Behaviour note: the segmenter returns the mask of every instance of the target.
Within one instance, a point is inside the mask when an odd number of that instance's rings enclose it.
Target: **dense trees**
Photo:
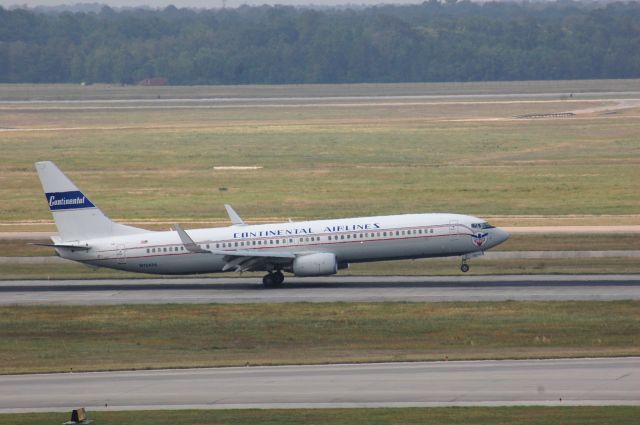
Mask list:
[[[170,6],[162,10],[115,10],[105,7],[99,13],[79,12],[45,13],[22,9],[8,10],[0,8],[0,82],[93,82],[132,83],[148,77],[164,77],[174,84],[316,83],[609,78],[640,77],[640,3],[587,4],[564,0],[553,3],[480,3],[430,0],[420,5],[381,6],[358,9],[310,9],[287,7],[242,7],[235,9],[197,11]]]

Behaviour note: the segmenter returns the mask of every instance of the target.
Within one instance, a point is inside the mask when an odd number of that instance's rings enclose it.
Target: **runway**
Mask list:
[[[493,301],[516,300],[520,301],[605,300],[640,299],[640,275],[507,275],[503,276],[402,277],[370,277],[288,278],[280,289],[264,289],[259,278],[124,279],[118,280],[66,280],[54,281],[40,280],[0,281],[0,305],[24,305],[43,304],[66,305],[153,304],[184,303],[260,303],[317,302],[373,302],[396,301],[424,302],[465,301]]]
[[[257,367],[244,367],[168,370],[0,376],[0,412],[47,411],[67,411],[82,405],[89,410],[279,408],[457,406],[477,405],[486,406],[511,405],[640,405],[640,358],[604,358],[598,359],[434,362]]]

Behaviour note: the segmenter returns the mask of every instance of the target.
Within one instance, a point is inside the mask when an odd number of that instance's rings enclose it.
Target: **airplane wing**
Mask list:
[[[287,252],[268,252],[253,250],[236,250],[232,251],[216,250],[207,250],[202,248],[191,239],[191,238],[179,224],[175,224],[174,227],[187,251],[195,253],[208,253],[223,256],[225,262],[222,271],[227,271],[233,269],[240,272],[261,269],[261,267],[269,264],[284,265],[288,265],[296,258],[295,254]]]
[[[223,266],[222,271],[227,271],[233,269],[238,272],[242,272],[254,270],[264,270],[267,265],[275,265],[286,266],[292,263],[296,256],[296,254],[284,252],[272,253],[246,250],[229,252],[229,251],[213,252],[216,254],[220,254],[224,256],[225,265]]]

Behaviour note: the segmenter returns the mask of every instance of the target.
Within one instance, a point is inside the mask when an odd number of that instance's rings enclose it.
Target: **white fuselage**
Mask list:
[[[480,227],[484,220],[471,216],[455,214],[407,214],[405,215],[383,216],[254,225],[237,225],[220,228],[194,229],[188,231],[189,235],[202,249],[216,251],[212,253],[190,252],[184,245],[176,231],[152,231],[136,234],[77,241],[72,242],[78,246],[90,246],[89,250],[77,249],[56,249],[62,257],[95,266],[137,272],[159,274],[185,274],[222,272],[228,262],[225,253],[232,254],[238,251],[264,253],[333,253],[340,266],[359,262],[453,256],[474,256],[508,239],[508,234],[501,229],[489,226],[485,228]]]

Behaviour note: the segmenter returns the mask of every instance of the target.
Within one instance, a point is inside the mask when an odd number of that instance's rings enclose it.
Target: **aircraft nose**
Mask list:
[[[501,228],[496,228],[495,235],[494,234],[495,245],[501,244],[502,243],[509,239],[510,235],[507,231]]]

